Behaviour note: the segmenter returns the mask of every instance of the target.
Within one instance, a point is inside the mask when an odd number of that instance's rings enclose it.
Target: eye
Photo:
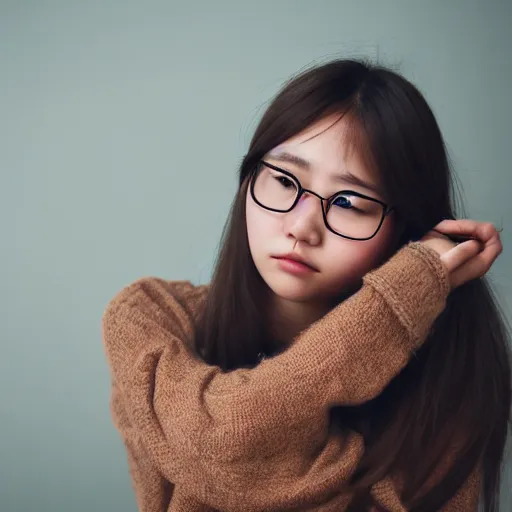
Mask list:
[[[351,202],[348,197],[344,196],[339,196],[335,198],[335,199],[332,203],[333,206],[336,206],[341,208],[348,209],[353,208],[353,206]]]
[[[296,187],[295,183],[292,180],[285,176],[281,175],[274,175],[274,179],[285,188],[287,189]]]

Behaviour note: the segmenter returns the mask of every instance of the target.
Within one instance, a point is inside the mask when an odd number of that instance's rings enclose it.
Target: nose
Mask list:
[[[289,213],[285,214],[284,225],[286,236],[306,243],[313,246],[321,244],[324,225],[321,200],[309,194],[304,193],[294,208]]]

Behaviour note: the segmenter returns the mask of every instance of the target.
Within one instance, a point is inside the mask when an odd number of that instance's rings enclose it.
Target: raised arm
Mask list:
[[[366,275],[362,289],[301,334],[285,352],[263,362],[254,369],[242,369],[226,373],[199,360],[186,349],[184,338],[191,332],[191,317],[162,280],[140,280],[124,290],[109,304],[103,319],[104,342],[113,377],[122,396],[126,414],[158,472],[171,482],[184,486],[191,496],[222,510],[277,509],[308,501],[327,502],[350,476],[363,450],[362,440],[356,433],[344,435],[329,430],[329,410],[332,406],[362,403],[376,396],[407,363],[414,351],[424,340],[434,320],[443,309],[449,290],[447,275],[437,253],[419,243],[412,243],[402,249],[381,267]]]

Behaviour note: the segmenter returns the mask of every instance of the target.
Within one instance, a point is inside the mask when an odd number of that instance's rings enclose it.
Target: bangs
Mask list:
[[[327,127],[306,140],[310,140],[326,132],[340,123],[342,124],[342,135],[340,139],[340,145],[343,149],[343,158],[348,159],[349,157],[356,156],[374,179],[382,192],[385,201],[389,201],[389,193],[386,187],[386,180],[383,179],[383,173],[378,164],[377,157],[373,149],[376,145],[372,144],[371,134],[367,129],[363,120],[357,113],[358,105],[353,99],[342,106],[339,106],[330,113],[325,115],[320,119],[327,119],[332,116],[333,120]]]

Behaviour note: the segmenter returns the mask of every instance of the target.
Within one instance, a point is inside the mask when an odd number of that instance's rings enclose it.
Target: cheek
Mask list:
[[[249,196],[246,201],[246,222],[249,246],[254,259],[257,259],[258,254],[264,250],[266,241],[268,240],[269,236],[273,234],[277,228],[277,219],[274,218],[271,212],[267,212],[254,203]]]
[[[360,279],[365,269],[371,263],[367,260],[371,257],[371,252],[366,248],[359,246],[360,242],[340,239],[341,240],[334,240],[331,244],[327,244],[324,251],[324,264],[325,275],[333,289],[337,289],[341,285],[345,286]]]
[[[390,222],[389,225],[384,225],[376,236],[372,239],[365,241],[354,241],[341,238],[331,239],[329,244],[325,247],[325,255],[328,262],[328,273],[334,289],[338,288],[340,285],[355,284],[368,272],[381,264],[386,259],[390,256],[390,251],[394,241],[392,237],[393,233],[392,226]]]
[[[251,250],[257,245],[256,243],[259,239],[261,235],[260,234],[263,229],[263,227],[260,219],[258,219],[258,213],[255,209],[251,201],[247,198],[246,205],[246,220],[248,239]]]

